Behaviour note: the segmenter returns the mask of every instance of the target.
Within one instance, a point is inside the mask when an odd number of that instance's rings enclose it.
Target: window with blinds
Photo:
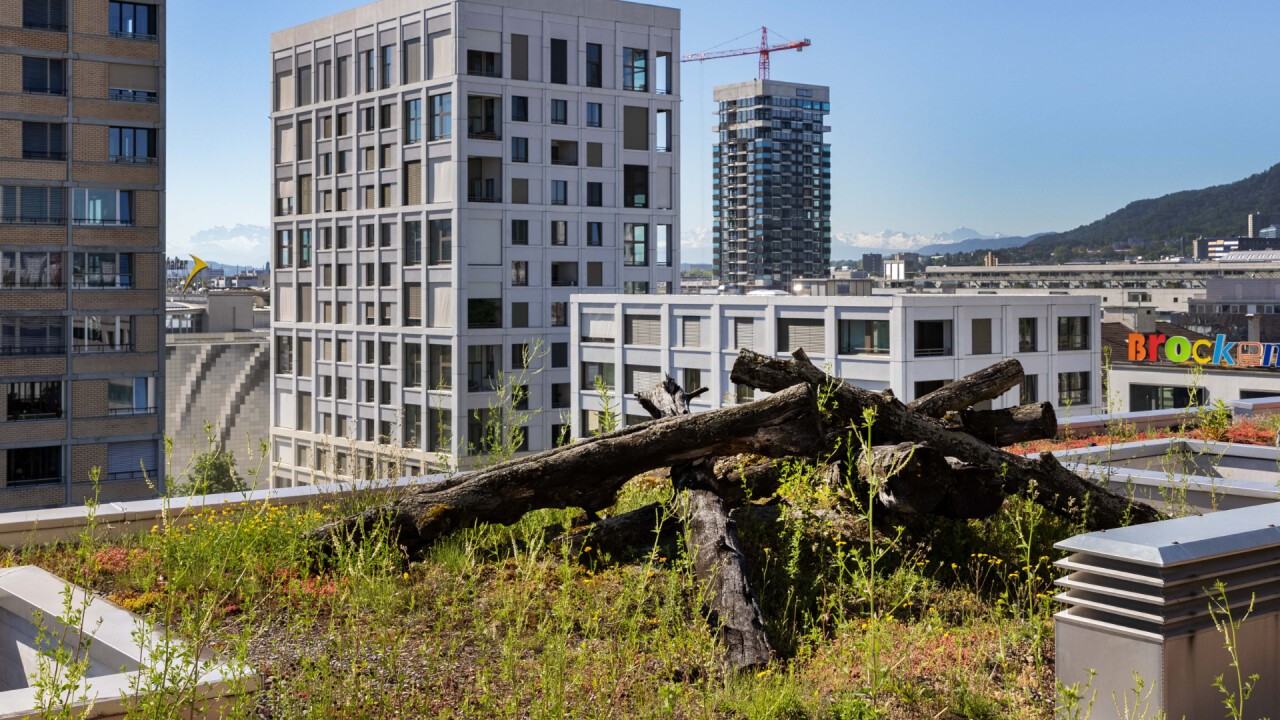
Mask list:
[[[66,132],[64,123],[27,122],[25,120],[22,124],[22,147],[24,159],[51,160],[66,160]]]
[[[313,322],[313,300],[314,296],[312,284],[299,284],[299,321],[306,323]]]
[[[363,165],[361,169],[367,171],[376,169],[375,166],[375,147],[367,147],[363,149]]]
[[[333,211],[333,194],[331,190],[325,190],[320,192],[321,198],[321,211],[327,213]]]
[[[420,283],[405,283],[405,318],[407,324],[420,325],[423,317],[422,310],[422,287]]]
[[[63,60],[46,58],[22,57],[22,75],[23,91],[27,93],[65,95],[66,90],[65,75],[65,64]]]
[[[777,324],[777,351],[789,353],[798,348],[803,348],[811,354],[826,355],[825,339],[826,335],[824,323],[821,319],[778,319]]]
[[[661,346],[661,325],[660,318],[656,316],[626,316],[625,321],[625,341],[626,345],[651,346]]]
[[[625,370],[625,392],[629,394],[649,389],[662,383],[663,377],[660,367],[626,365]]]
[[[313,205],[313,177],[310,175],[303,175],[298,177],[298,202],[300,214],[310,214],[314,212]]]
[[[65,189],[59,188],[12,186],[0,186],[0,222],[5,223],[38,224],[53,224],[65,222],[66,216],[66,198]]]
[[[402,51],[402,75],[405,84],[421,82],[423,77],[422,43],[420,37],[404,40]]]
[[[313,157],[314,137],[313,132],[313,122],[309,120],[303,120],[298,122],[297,139],[298,143],[297,154],[298,159],[304,161],[311,160]]]
[[[683,347],[702,347],[702,318],[698,317],[682,317],[680,320],[680,345]]]
[[[390,144],[381,145],[381,152],[380,150],[381,159],[380,168],[385,169],[394,167],[395,157],[394,146]]]
[[[409,161],[404,164],[404,178],[405,196],[404,201],[406,205],[417,205],[423,202],[421,161]]]
[[[312,352],[313,342],[311,338],[299,338],[296,360],[297,366],[297,375],[301,377],[310,377],[312,374],[312,366],[313,356]]]
[[[364,200],[363,209],[371,209],[375,207],[375,187],[371,185],[365,187],[363,192]]]
[[[598,313],[583,313],[581,325],[581,340],[585,342],[595,342],[612,343],[616,337],[614,316],[610,314]]]
[[[394,206],[393,195],[393,191],[394,185],[389,183],[380,185],[380,189],[379,198],[380,202],[379,207],[384,208],[389,208]]]
[[[754,349],[755,343],[754,330],[755,326],[755,322],[753,318],[733,318],[733,336],[736,349]]]

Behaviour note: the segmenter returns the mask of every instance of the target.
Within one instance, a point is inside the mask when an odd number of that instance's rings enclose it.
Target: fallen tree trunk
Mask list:
[[[1127,522],[1137,524],[1165,519],[1165,515],[1152,507],[1125,497],[1079,477],[1060,465],[1050,453],[1044,453],[1034,460],[999,450],[967,434],[946,429],[939,421],[911,411],[896,400],[852,386],[830,376],[812,364],[801,349],[789,360],[768,358],[748,350],[741,350],[731,374],[732,381],[774,393],[802,380],[815,388],[830,388],[834,395],[830,416],[839,425],[861,422],[863,411],[869,409],[876,413],[873,431],[878,441],[927,443],[944,454],[978,467],[998,478],[1006,493],[1025,493],[1061,515],[1076,518],[1088,507],[1083,522],[1090,529],[1116,528]]]
[[[456,477],[448,481],[411,490],[391,504],[320,527],[310,534],[329,543],[345,536],[360,537],[381,522],[390,522],[397,541],[412,555],[419,554],[445,533],[481,522],[511,524],[534,509],[579,507],[593,513],[611,506],[623,484],[639,473],[712,455],[755,454],[772,457],[813,453],[822,437],[814,390],[799,384],[762,401],[700,414],[675,417],[630,427]]]
[[[681,517],[688,533],[694,573],[704,587],[710,623],[722,638],[725,646],[724,665],[735,672],[768,665],[772,652],[759,607],[747,577],[747,565],[732,521],[729,516],[730,507],[721,497],[720,487],[711,467],[711,457],[703,458],[671,467],[673,489],[687,493]],[[688,400],[704,392],[705,388],[688,395],[670,376],[662,384],[636,394],[642,405],[656,418],[689,415]]]
[[[963,431],[985,442],[998,447],[1036,440],[1050,439],[1056,436],[1058,425],[1053,405],[1047,402],[1020,405],[1011,408],[992,410],[964,410],[960,412],[960,424]]]
[[[907,409],[930,417],[941,418],[948,412],[964,410],[979,402],[996,398],[1022,382],[1024,378],[1023,368],[1017,359],[1008,358],[948,384],[908,404]]]
[[[905,442],[896,445],[873,446],[858,459],[857,469],[860,479],[876,490],[879,502],[888,509],[900,512],[924,514],[933,513],[946,496],[950,467],[942,454],[927,446]]]

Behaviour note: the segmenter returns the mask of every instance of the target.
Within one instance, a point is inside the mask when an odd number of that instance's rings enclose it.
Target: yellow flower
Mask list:
[[[582,552],[586,553],[587,552],[591,552],[592,548],[591,546],[585,546]]]
[[[410,578],[410,574],[407,572],[406,571],[403,575],[403,577],[406,581],[407,580]]]

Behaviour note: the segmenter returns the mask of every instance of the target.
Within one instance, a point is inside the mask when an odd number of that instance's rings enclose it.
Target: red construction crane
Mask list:
[[[801,51],[812,44],[808,38],[801,41],[789,41],[773,45],[769,44],[767,27],[762,26],[760,46],[756,47],[717,51],[712,51],[690,54],[682,56],[682,62],[699,61],[755,54],[759,54],[759,65],[758,78],[766,81],[770,76],[770,54],[777,51],[792,50]]]

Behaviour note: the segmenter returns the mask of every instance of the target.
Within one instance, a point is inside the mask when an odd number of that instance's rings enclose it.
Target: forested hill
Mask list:
[[[1249,212],[1280,213],[1280,163],[1265,171],[1233,183],[1196,190],[1181,191],[1157,198],[1135,201],[1097,221],[1066,232],[1043,234],[1021,247],[997,251],[1002,262],[1061,262],[1090,259],[1113,259],[1137,255],[1152,258],[1168,255],[1191,255],[1193,238],[1244,235],[1247,227],[1247,216]],[[949,259],[951,265],[965,259],[958,256]]]

